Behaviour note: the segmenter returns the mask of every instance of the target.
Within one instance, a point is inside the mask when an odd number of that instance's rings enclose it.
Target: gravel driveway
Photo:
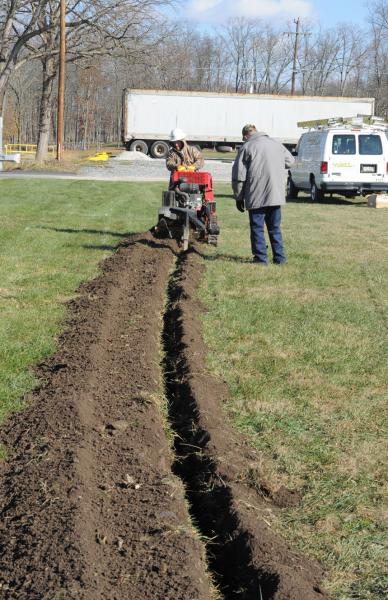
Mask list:
[[[139,160],[126,162],[112,159],[105,163],[82,166],[76,174],[66,173],[16,171],[0,173],[0,179],[5,178],[33,178],[90,180],[109,181],[166,181],[168,178],[168,172],[165,166],[165,161],[161,159],[146,160],[142,161]],[[231,178],[232,162],[228,161],[214,160],[205,160],[204,171],[209,171],[212,175],[215,182],[230,182]]]
[[[152,159],[154,160],[136,161],[132,161],[128,162],[124,161],[111,160],[105,165],[97,167],[89,165],[81,168],[79,175],[83,177],[98,179],[122,180],[126,181],[137,180],[166,180],[168,173],[165,166],[165,161],[161,159]],[[232,163],[228,161],[207,160],[203,170],[211,172],[215,181],[229,182],[231,178]]]

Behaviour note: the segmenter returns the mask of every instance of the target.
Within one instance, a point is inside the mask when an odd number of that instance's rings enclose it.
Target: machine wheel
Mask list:
[[[130,145],[130,151],[142,152],[143,153],[147,155],[148,153],[148,147],[146,143],[142,140],[134,140]]]
[[[286,196],[288,201],[289,200],[296,199],[298,195],[298,189],[295,185],[290,174],[289,175],[287,181],[287,191]]]
[[[182,244],[182,248],[184,252],[188,250],[189,243],[190,229],[190,223],[188,215],[186,215],[185,224],[184,222],[182,236],[181,240]]]
[[[324,194],[322,190],[318,189],[314,180],[311,183],[310,194],[311,200],[314,202],[319,202],[323,200],[324,198]]]
[[[167,143],[163,141],[159,140],[153,143],[150,150],[150,153],[153,158],[157,158],[162,159],[166,158],[169,150],[169,147]]]

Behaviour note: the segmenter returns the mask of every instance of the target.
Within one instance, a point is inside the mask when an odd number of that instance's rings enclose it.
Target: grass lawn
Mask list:
[[[222,230],[221,244],[216,252],[208,251],[207,271],[201,294],[209,311],[203,317],[207,342],[211,350],[209,361],[212,371],[226,380],[233,394],[228,408],[239,428],[249,434],[255,447],[261,451],[262,460],[257,473],[248,474],[275,487],[282,485],[302,491],[303,500],[300,506],[273,516],[273,524],[296,546],[321,560],[330,570],[327,586],[336,599],[367,599],[388,597],[387,580],[383,581],[384,549],[383,535],[384,529],[383,488],[386,477],[387,454],[384,436],[384,411],[387,405],[387,326],[388,270],[387,251],[388,211],[370,209],[360,200],[314,205],[306,200],[288,204],[283,212],[283,230],[289,262],[284,268],[272,265],[267,268],[248,263],[250,252],[248,218],[236,211],[232,198],[219,196],[218,201]]]
[[[247,433],[262,457],[256,471],[248,474],[252,482],[265,480],[271,487],[283,485],[303,492],[302,505],[269,516],[273,524],[298,547],[321,560],[329,570],[327,586],[337,600],[386,598],[383,576],[383,535],[384,515],[382,504],[385,450],[383,442],[387,344],[387,244],[388,211],[368,209],[361,200],[314,205],[304,201],[289,203],[283,212],[283,230],[290,263],[284,267],[271,266],[265,269],[249,264],[250,252],[247,216],[237,212],[226,185],[216,189],[222,235],[218,249],[204,247],[207,269],[200,293],[209,311],[203,317],[211,370],[228,381],[232,395],[228,409],[239,428]],[[22,408],[24,394],[37,383],[27,367],[53,352],[65,312],[64,301],[74,295],[79,282],[93,278],[98,271],[98,264],[128,232],[144,231],[154,223],[164,184],[6,180],[1,181],[0,215],[2,224],[0,236],[0,415]]]
[[[206,148],[202,150],[202,153],[205,159],[211,158],[219,160],[227,160],[231,162],[234,161],[235,157],[236,157],[237,153],[236,151],[230,152],[218,152],[217,150],[207,149]]]

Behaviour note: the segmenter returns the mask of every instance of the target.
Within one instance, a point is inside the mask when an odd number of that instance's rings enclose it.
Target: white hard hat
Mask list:
[[[179,128],[176,128],[172,130],[170,134],[170,141],[175,142],[184,140],[186,137],[186,135],[184,131],[183,130]]]

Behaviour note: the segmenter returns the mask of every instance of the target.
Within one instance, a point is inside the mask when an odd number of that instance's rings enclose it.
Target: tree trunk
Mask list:
[[[4,111],[5,99],[5,88],[4,90],[0,90],[0,117],[3,116]]]
[[[47,158],[49,141],[51,129],[52,102],[54,82],[56,74],[56,59],[52,57],[48,57],[43,60],[43,77],[41,103],[40,108],[39,123],[38,140],[36,156],[36,162],[42,162]]]

